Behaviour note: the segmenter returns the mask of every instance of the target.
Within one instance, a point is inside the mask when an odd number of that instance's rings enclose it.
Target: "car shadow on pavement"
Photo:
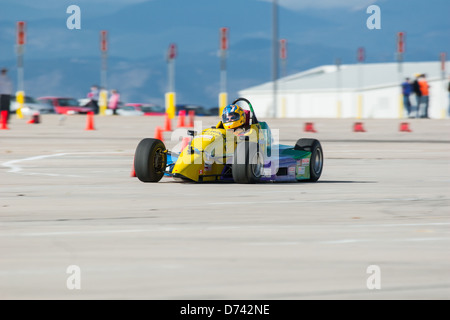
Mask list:
[[[332,180],[320,180],[315,183],[378,183],[378,181],[348,181]]]
[[[263,181],[255,184],[267,184],[276,185],[295,184],[299,183],[314,184],[320,184],[329,183],[334,184],[357,183],[378,183],[378,181],[364,181],[342,180],[320,180],[315,182],[305,181]],[[167,179],[160,182],[161,183],[166,183],[189,184],[228,184],[235,182],[231,180],[215,181],[205,181],[201,182],[187,181],[178,181]]]

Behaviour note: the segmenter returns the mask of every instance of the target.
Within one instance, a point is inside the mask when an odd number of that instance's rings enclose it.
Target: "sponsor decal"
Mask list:
[[[302,159],[302,166],[309,166],[310,162],[310,159],[308,158],[306,159]]]
[[[297,168],[297,174],[301,175],[305,174],[305,168],[306,167],[300,166],[298,167]]]
[[[295,171],[296,167],[289,167],[288,170],[288,175],[295,175]]]
[[[203,175],[203,170],[199,170],[199,175]]]
[[[264,168],[263,171],[263,175],[266,176],[271,176],[272,174],[271,172],[271,168]]]
[[[207,129],[203,132],[211,136],[216,137],[220,137],[224,135],[220,132],[214,131],[217,129]]]

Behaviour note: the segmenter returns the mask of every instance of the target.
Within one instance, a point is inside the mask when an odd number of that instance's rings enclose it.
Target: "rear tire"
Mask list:
[[[136,176],[140,181],[145,182],[157,182],[161,180],[163,176],[166,167],[167,159],[166,148],[164,144],[161,140],[150,138],[145,139],[141,140],[136,149],[134,161],[134,167]]]
[[[298,150],[307,151],[311,152],[310,166],[310,179],[306,181],[316,182],[320,177],[322,172],[324,159],[323,150],[319,141],[316,139],[303,138],[298,140],[294,148],[294,149]]]
[[[245,141],[238,144],[234,153],[234,156],[232,168],[232,174],[234,182],[239,183],[247,184],[252,183],[256,183],[260,181],[262,175],[262,171],[264,164],[264,160],[262,154],[259,149],[259,144],[252,142]]]

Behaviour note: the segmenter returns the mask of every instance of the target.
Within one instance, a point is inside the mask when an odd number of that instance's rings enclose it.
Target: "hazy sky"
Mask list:
[[[162,97],[167,85],[165,54],[170,43],[176,43],[178,48],[177,67],[177,85],[181,98],[191,101],[215,101],[219,81],[218,36],[220,27],[229,27],[230,44],[227,61],[230,90],[234,91],[271,80],[272,48],[272,0],[0,0],[0,64],[14,70],[16,63],[15,45],[16,21],[23,20],[27,22],[27,43],[25,47],[25,58],[27,87],[33,95],[53,94],[82,95],[91,83],[99,83],[99,30],[109,30],[109,82],[131,97],[146,99]],[[287,73],[290,74],[325,64],[333,64],[338,56],[344,63],[355,63],[357,47],[365,46],[367,62],[395,62],[396,34],[400,31],[406,32],[406,46],[405,61],[426,61],[437,60],[440,52],[450,53],[450,0],[279,0],[279,37],[288,39],[288,54]],[[369,15],[366,11],[371,4],[379,5],[381,12],[381,30],[368,30],[366,23]],[[65,26],[69,15],[66,11],[70,5],[78,5],[81,10],[81,30],[70,30]]]

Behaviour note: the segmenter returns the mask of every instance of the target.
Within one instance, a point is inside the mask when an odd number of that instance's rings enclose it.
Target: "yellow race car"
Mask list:
[[[136,149],[134,163],[135,174],[141,182],[159,182],[163,176],[169,176],[179,180],[196,182],[217,181],[224,181],[240,183],[254,183],[268,181],[316,181],[320,178],[323,167],[323,152],[320,142],[315,139],[299,139],[295,146],[282,145],[274,143],[270,129],[266,122],[258,121],[251,104],[246,98],[238,98],[231,105],[247,105],[245,112],[245,129],[241,134],[237,135],[225,129],[222,120],[214,127],[204,129],[201,133],[188,130],[191,140],[179,153],[169,151],[161,140],[150,138],[142,139]]]

